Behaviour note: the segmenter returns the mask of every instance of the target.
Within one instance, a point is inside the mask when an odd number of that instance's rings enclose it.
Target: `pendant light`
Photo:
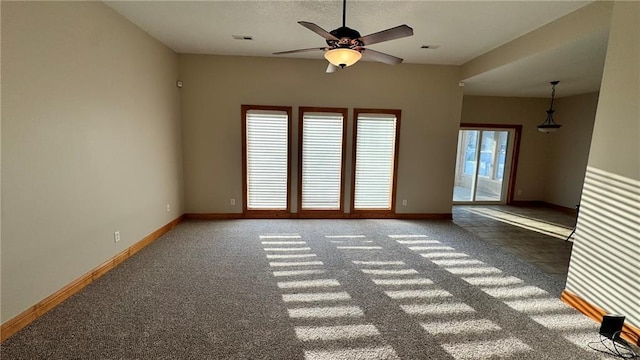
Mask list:
[[[554,111],[553,106],[555,95],[555,88],[559,81],[551,81],[552,89],[551,101],[549,109],[546,111],[547,115],[546,120],[541,124],[537,126],[537,127],[540,132],[547,133],[555,132],[562,126],[555,123],[553,117]]]

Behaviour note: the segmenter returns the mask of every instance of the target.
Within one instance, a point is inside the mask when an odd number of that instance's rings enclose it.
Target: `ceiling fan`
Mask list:
[[[329,32],[314,23],[303,21],[298,21],[299,24],[325,38],[327,46],[277,52],[273,54],[277,55],[315,51],[325,51],[324,57],[330,62],[326,71],[328,73],[334,72],[339,68],[343,68],[352,65],[362,58],[367,60],[376,61],[392,65],[400,64],[404,59],[363,47],[370,45],[386,41],[407,37],[413,35],[413,29],[406,25],[402,25],[374,33],[362,37],[359,32],[353,29],[346,27],[346,0],[343,0],[343,9],[342,26]]]

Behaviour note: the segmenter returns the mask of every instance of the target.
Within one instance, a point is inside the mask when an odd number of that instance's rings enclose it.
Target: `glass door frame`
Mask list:
[[[500,201],[453,201],[453,204],[512,204],[514,200],[515,184],[519,154],[520,142],[522,130],[522,125],[498,124],[487,124],[461,123],[458,131],[465,130],[490,131],[513,131],[513,139],[508,139],[507,144],[507,149],[512,148],[510,159],[508,153],[505,165],[505,174],[508,170],[508,178],[503,177],[504,184],[503,185],[503,191],[504,195]],[[479,164],[476,162],[475,176],[477,177]],[[480,145],[482,139],[478,138],[478,145]],[[456,151],[456,159],[458,155]],[[475,198],[475,193],[472,197]],[[453,193],[451,198],[453,199]]]

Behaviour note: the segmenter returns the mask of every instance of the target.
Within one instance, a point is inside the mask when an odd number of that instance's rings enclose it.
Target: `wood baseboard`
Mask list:
[[[570,208],[559,205],[554,204],[543,201],[525,201],[519,200],[517,201],[513,201],[509,203],[509,205],[518,206],[541,207],[545,207],[553,209],[567,213],[576,216],[578,211],[574,208]]]
[[[182,215],[146,236],[144,238],[97,267],[37,303],[13,318],[2,324],[0,328],[0,342],[4,342],[8,338],[76,293],[142,249],[173,228],[183,220],[184,216]]]
[[[599,323],[601,323],[603,316],[607,314],[608,312],[590,303],[571,292],[567,290],[564,290],[561,295],[561,300],[572,307]],[[622,337],[626,340],[636,345],[640,346],[640,328],[638,328],[625,322],[623,329],[623,333]]]
[[[309,219],[395,219],[418,220],[452,220],[452,213],[380,213],[370,212],[362,213],[362,212],[338,214],[314,214],[311,212],[305,212],[304,214],[292,213],[285,215],[282,214],[276,215],[269,213],[262,214],[258,213],[245,214],[241,213],[188,213],[184,214],[184,219],[203,220],[217,220],[240,219],[296,219],[300,218]]]

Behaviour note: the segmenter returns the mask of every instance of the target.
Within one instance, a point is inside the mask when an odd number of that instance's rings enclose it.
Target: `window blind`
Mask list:
[[[340,210],[342,169],[343,121],[342,115],[328,114],[304,114],[302,128],[302,209],[327,210]]]
[[[395,151],[396,125],[396,115],[380,114],[359,114],[357,121],[354,203],[354,209],[364,209],[387,210],[391,209]]]
[[[288,117],[286,113],[273,111],[267,111],[249,110],[246,115],[247,194],[247,208],[251,210],[287,210],[288,160]]]

